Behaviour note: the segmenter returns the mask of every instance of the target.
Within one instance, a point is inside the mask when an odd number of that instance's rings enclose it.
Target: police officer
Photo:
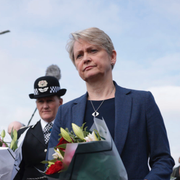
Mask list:
[[[61,89],[58,79],[52,76],[44,76],[37,79],[34,83],[34,93],[28,95],[32,99],[36,99],[36,106],[38,111],[41,118],[35,125],[29,127],[27,131],[23,142],[22,149],[22,160],[19,166],[20,168],[14,179],[16,180],[45,179],[42,175],[37,169],[44,171],[44,164],[41,163],[41,161],[45,160],[48,143],[52,127],[58,108],[63,102],[62,96],[66,93],[66,89]],[[18,137],[24,132],[26,128],[18,130]]]

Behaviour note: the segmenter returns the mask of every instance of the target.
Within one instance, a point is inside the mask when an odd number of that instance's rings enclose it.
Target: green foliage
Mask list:
[[[84,142],[86,141],[81,137],[86,137],[90,132],[91,131],[87,131],[87,127],[85,127],[85,124],[87,123],[83,123],[81,127],[80,127],[76,125],[77,127],[76,126],[77,130],[76,128],[77,131],[81,131],[80,133],[76,132],[75,133],[73,128],[73,131],[69,131],[69,129],[67,128],[64,129],[68,134],[72,140],[74,144],[75,143]],[[61,133],[59,134],[60,138],[57,140],[59,140],[63,137],[65,139],[62,133],[60,129],[60,131]]]
[[[98,131],[96,130],[94,130],[96,136],[99,142],[100,141],[103,139],[104,140],[106,139],[100,136]]]
[[[11,132],[11,137],[12,141],[11,141],[9,149],[10,147],[14,152],[17,148],[17,131],[12,129]],[[4,140],[5,135],[6,135],[5,131],[4,129],[1,133],[2,140],[0,142],[0,148],[4,142],[5,146],[6,145],[7,148],[8,146],[8,145]]]
[[[11,136],[12,140],[10,146],[10,147],[14,152],[17,148],[17,131],[12,129],[11,132]]]
[[[54,159],[50,160],[46,161],[46,160],[40,162],[44,164],[50,163],[49,164],[53,163],[51,164],[53,164],[58,160]]]
[[[6,134],[4,129],[3,132],[2,130],[0,137],[1,135],[0,142],[0,147],[4,146],[3,145],[4,143],[7,148],[8,146],[8,145],[4,140]],[[2,138],[2,139],[1,140],[1,138]]]

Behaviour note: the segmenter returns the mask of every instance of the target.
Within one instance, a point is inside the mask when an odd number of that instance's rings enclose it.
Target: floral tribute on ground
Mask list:
[[[45,172],[40,172],[44,175],[47,176],[49,180],[55,180],[59,179],[68,180],[103,180],[105,179],[112,180],[116,179],[121,180],[126,180],[128,179],[126,171],[121,159],[104,120],[94,118],[94,123],[88,132],[84,124],[80,127],[73,123],[72,124],[72,131],[70,131],[66,128],[67,129],[60,128],[60,137],[59,142],[56,147],[49,149],[48,160],[41,163],[46,163],[48,164],[47,168]]]

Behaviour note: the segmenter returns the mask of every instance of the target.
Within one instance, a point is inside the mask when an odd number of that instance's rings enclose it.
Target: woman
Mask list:
[[[170,154],[169,145],[163,119],[151,93],[149,92],[126,89],[119,86],[113,81],[112,74],[112,70],[116,62],[116,52],[114,49],[113,44],[108,35],[98,28],[89,28],[82,31],[73,33],[70,41],[67,47],[70,57],[76,68],[81,78],[85,81],[88,93],[76,99],[61,106],[58,111],[48,147],[53,147],[57,145],[58,141],[58,136],[60,127],[71,129],[71,122],[81,126],[84,121],[89,128],[92,125],[94,116],[98,118],[104,118],[116,145],[118,151],[122,159],[128,175],[128,179],[146,179],[159,180],[157,179],[169,180],[174,162]],[[149,168],[150,165],[151,171]]]

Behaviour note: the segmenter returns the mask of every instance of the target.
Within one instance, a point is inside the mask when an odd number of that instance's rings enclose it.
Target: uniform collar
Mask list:
[[[40,122],[41,123],[42,131],[44,131],[44,127],[49,123],[44,120],[42,118]],[[51,121],[54,125],[54,121],[55,120]]]

